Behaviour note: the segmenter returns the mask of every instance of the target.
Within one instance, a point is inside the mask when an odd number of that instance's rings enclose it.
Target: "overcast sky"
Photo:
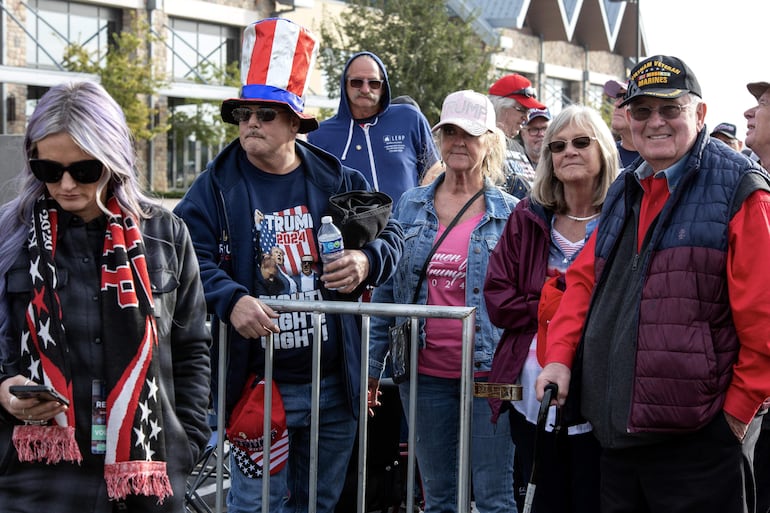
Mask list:
[[[709,131],[722,121],[736,124],[739,136],[742,140],[747,126],[742,112],[757,103],[745,87],[748,82],[759,81],[770,81],[770,46],[767,42],[770,31],[770,2],[766,0],[730,0],[726,2],[717,2],[694,0],[640,0],[641,15],[649,55],[664,54],[673,55],[681,59],[692,69],[701,86],[704,100],[708,107],[706,121]]]

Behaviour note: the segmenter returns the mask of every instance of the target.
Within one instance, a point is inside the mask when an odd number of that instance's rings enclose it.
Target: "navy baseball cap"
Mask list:
[[[718,133],[726,136],[732,139],[737,139],[737,128],[735,124],[729,123],[719,123],[715,128],[710,135],[713,136]]]

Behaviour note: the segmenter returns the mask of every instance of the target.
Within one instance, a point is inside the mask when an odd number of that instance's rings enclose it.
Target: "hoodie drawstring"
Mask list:
[[[354,125],[354,121],[351,117],[350,121],[348,135],[346,143],[340,159],[342,161],[346,160],[348,150],[350,146],[352,139]]]

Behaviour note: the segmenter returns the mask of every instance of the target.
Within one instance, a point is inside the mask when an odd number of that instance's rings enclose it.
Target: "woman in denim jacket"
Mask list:
[[[504,137],[496,125],[494,110],[485,95],[471,91],[459,91],[449,95],[444,102],[440,121],[433,129],[437,134],[445,170],[433,183],[406,191],[394,211],[394,217],[402,224],[405,238],[404,252],[393,279],[374,290],[374,302],[411,304],[424,262],[433,245],[468,201],[473,201],[434,253],[417,297],[417,304],[477,307],[474,358],[475,380],[486,380],[501,331],[489,322],[483,295],[483,286],[488,260],[518,199],[496,187],[503,179]],[[429,318],[420,322],[416,434],[419,443],[415,449],[423,485],[426,513],[457,511],[457,455],[460,397],[461,353],[461,321]],[[513,511],[515,507],[512,484],[513,445],[505,422],[493,425],[490,419],[490,409],[485,399],[474,399],[472,426],[472,478],[477,511],[484,513]],[[370,396],[375,398],[388,346],[388,327],[406,319],[372,318],[369,375]],[[408,411],[409,381],[399,386],[404,411]],[[472,199],[483,188],[483,195]]]

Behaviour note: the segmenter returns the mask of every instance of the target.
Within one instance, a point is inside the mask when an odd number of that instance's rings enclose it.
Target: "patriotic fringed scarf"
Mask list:
[[[161,501],[173,493],[166,470],[162,407],[159,395],[159,374],[156,354],[158,343],[153,300],[141,234],[135,219],[122,213],[116,199],[112,196],[106,204],[110,213],[103,248],[101,279],[103,341],[105,340],[104,378],[107,397],[106,451],[104,473],[110,499],[123,499],[129,494],[155,496]],[[52,465],[61,461],[80,462],[82,457],[75,439],[75,409],[91,406],[72,403],[72,369],[66,355],[67,344],[57,289],[57,274],[54,260],[57,239],[58,213],[53,202],[42,195],[36,203],[28,242],[33,292],[26,314],[26,325],[22,332],[21,343],[22,370],[30,380],[52,386],[71,400],[68,412],[57,416],[53,424],[15,426],[13,438],[20,461],[42,461]]]

